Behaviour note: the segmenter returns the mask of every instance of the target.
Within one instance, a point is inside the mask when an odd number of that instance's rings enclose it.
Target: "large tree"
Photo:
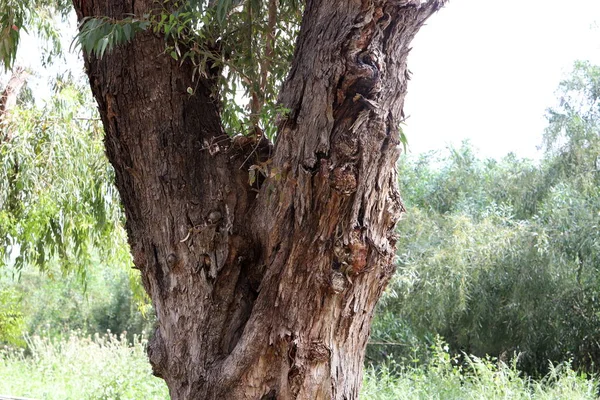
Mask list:
[[[167,381],[172,399],[356,399],[360,388],[363,358],[374,307],[394,270],[395,226],[403,210],[398,190],[395,165],[401,150],[399,131],[409,75],[406,64],[412,38],[429,16],[442,7],[446,0],[306,0],[289,72],[278,94],[279,115],[267,123],[277,133],[274,145],[262,132],[257,121],[266,94],[269,69],[273,68],[279,3],[275,0],[265,2],[265,19],[263,59],[250,92],[250,127],[245,135],[226,139],[221,76],[236,66],[217,62],[237,57],[218,35],[237,7],[244,7],[245,2],[209,1],[205,14],[221,20],[219,25],[206,20],[196,23],[204,32],[187,41],[169,34],[163,22],[177,20],[186,4],[174,1],[134,0],[72,0],[91,52],[85,56],[86,69],[104,127],[106,152],[116,174],[116,182],[126,214],[126,227],[135,264],[156,310],[158,325],[148,350],[154,373]],[[114,47],[111,39],[93,34],[100,24],[121,24],[117,32],[131,40]],[[156,22],[159,29],[140,29],[140,19]],[[208,54],[203,63],[181,54]],[[256,18],[249,6],[244,18]]]

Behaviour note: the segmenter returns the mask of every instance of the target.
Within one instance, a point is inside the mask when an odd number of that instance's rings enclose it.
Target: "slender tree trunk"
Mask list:
[[[16,105],[18,97],[29,75],[29,74],[23,67],[16,67],[13,72],[6,86],[0,95],[0,145],[3,142],[8,142],[12,140],[12,133],[8,128],[7,117],[11,109]]]
[[[158,326],[148,351],[155,374],[165,379],[173,399],[357,399],[362,377],[362,363],[374,307],[393,271],[394,229],[403,209],[396,183],[395,164],[400,152],[398,130],[408,79],[406,61],[411,40],[426,18],[442,6],[443,1],[393,0],[372,1],[308,0],[292,68],[279,98],[290,112],[280,123],[276,146],[229,141],[223,133],[210,70],[191,96],[186,91],[192,84],[192,67],[163,55],[164,39],[147,32],[139,35],[100,60],[89,56],[85,63],[105,128],[107,154],[116,171],[116,181],[126,212],[129,238],[136,265],[157,312]],[[151,10],[153,0],[74,0],[79,17],[106,15],[117,19],[131,13],[140,15]],[[269,172],[258,193],[248,185],[248,163],[263,162],[269,157]]]

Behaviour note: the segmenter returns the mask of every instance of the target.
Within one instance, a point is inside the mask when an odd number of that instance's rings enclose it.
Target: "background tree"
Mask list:
[[[559,85],[559,104],[548,111],[548,125],[544,138],[545,155],[538,164],[509,155],[500,161],[479,159],[468,144],[438,156],[430,154],[416,159],[404,158],[400,165],[401,186],[408,209],[407,221],[399,227],[399,250],[400,268],[380,306],[381,313],[374,325],[374,340],[383,343],[369,349],[369,359],[379,361],[391,355],[404,360],[427,359],[428,353],[423,343],[435,343],[435,335],[442,335],[456,354],[464,352],[480,356],[491,355],[506,360],[518,354],[518,367],[536,377],[548,373],[548,359],[556,363],[572,359],[575,367],[584,370],[596,370],[600,354],[598,304],[600,239],[598,233],[600,211],[598,159],[600,139],[598,98],[600,69],[588,62],[577,62],[571,76]],[[386,346],[385,342],[401,343],[407,346]]]

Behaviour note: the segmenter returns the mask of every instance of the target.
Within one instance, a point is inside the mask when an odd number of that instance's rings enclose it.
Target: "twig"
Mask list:
[[[408,344],[395,342],[373,342],[371,341],[366,344],[368,345],[381,345],[398,346],[409,346]]]

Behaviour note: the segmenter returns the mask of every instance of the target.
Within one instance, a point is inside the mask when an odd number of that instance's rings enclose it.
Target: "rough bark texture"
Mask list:
[[[374,307],[393,271],[394,227],[403,210],[396,184],[395,163],[400,153],[398,131],[408,78],[406,64],[410,41],[427,18],[445,1],[308,0],[291,72],[279,99],[291,112],[280,123],[276,149],[229,141],[224,138],[210,76],[201,82],[192,97],[185,90],[194,86],[190,65],[181,66],[163,53],[165,40],[150,33],[139,34],[132,43],[118,48],[101,60],[90,56],[85,63],[106,131],[106,150],[115,171],[127,218],[127,229],[136,265],[156,309],[159,324],[148,351],[155,374],[166,379],[173,399],[357,399],[362,377],[362,363]],[[150,11],[153,0],[74,0],[79,17],[103,15],[116,18]],[[269,176],[257,192],[249,188],[246,159],[252,151],[251,163],[269,159]]]

